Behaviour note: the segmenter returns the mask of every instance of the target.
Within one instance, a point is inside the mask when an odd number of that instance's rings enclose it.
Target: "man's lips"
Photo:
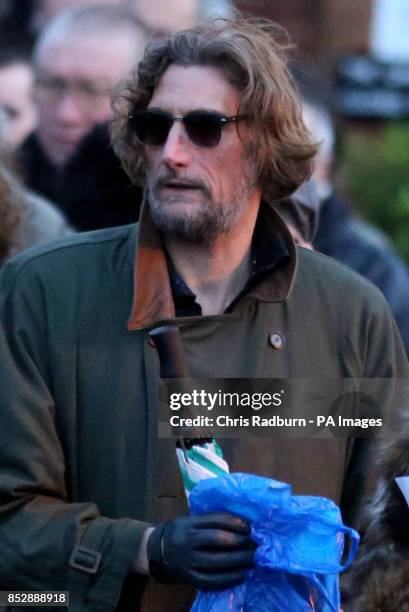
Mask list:
[[[187,183],[175,181],[170,181],[168,182],[161,182],[159,185],[159,189],[191,190],[195,190],[202,189],[199,185],[191,183]]]

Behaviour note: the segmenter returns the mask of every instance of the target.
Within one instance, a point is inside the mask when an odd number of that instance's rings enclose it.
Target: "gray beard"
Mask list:
[[[203,203],[199,210],[196,210],[194,215],[172,215],[171,205],[164,207],[157,195],[156,185],[152,185],[152,181],[148,180],[147,196],[152,219],[156,226],[164,233],[176,236],[185,241],[204,244],[212,244],[218,235],[228,233],[238,223],[247,207],[251,194],[255,186],[255,179],[252,166],[247,168],[234,195],[234,201],[227,203],[215,202],[206,186],[203,186]]]
[[[218,235],[228,232],[233,228],[244,210],[243,204],[239,205],[235,203],[222,206],[210,202],[207,198],[203,206],[198,210],[194,216],[187,214],[183,216],[179,215],[173,215],[171,210],[163,207],[160,201],[154,197],[149,190],[148,199],[152,219],[156,226],[164,233],[174,235],[186,241],[207,244],[211,244]]]

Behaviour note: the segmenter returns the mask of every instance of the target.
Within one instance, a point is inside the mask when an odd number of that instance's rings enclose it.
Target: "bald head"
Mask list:
[[[99,5],[65,11],[57,16],[42,33],[35,48],[36,96],[39,119],[37,135],[48,158],[57,166],[64,164],[71,156],[79,142],[96,124],[107,121],[110,116],[110,93],[118,81],[139,61],[147,40],[147,35],[133,15],[124,9],[106,5]]]
[[[38,33],[53,19],[60,13],[68,9],[82,8],[86,6],[108,4],[112,6],[127,5],[127,1],[123,0],[37,0],[34,10],[32,22],[32,26]]]
[[[131,37],[137,50],[143,49],[147,42],[147,35],[142,25],[133,12],[123,7],[118,7],[105,4],[92,5],[68,9],[60,12],[55,17],[43,30],[38,40],[35,51],[36,58],[41,53],[43,48],[54,41],[64,38],[70,38],[75,34],[82,37],[98,35],[102,37],[109,35]]]

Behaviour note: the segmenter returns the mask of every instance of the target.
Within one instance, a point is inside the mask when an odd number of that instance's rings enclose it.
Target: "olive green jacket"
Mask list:
[[[118,608],[135,612],[141,604],[142,610],[188,611],[192,593],[184,585],[163,586],[129,572],[144,528],[150,524],[187,511],[173,441],[157,437],[159,368],[157,352],[148,340],[148,330],[154,323],[175,318],[165,256],[159,238],[145,210],[137,240],[137,225],[77,235],[16,257],[2,270],[0,290],[0,589],[16,590],[57,589],[70,591],[71,609],[107,612]],[[373,286],[332,260],[314,252],[295,248],[280,218],[273,212],[265,230],[280,234],[287,241],[291,255],[235,306],[231,314],[177,319],[192,377],[254,377],[379,378],[408,377],[407,362],[396,328],[383,298]],[[361,490],[366,467],[367,441],[347,439],[292,439],[249,438],[240,440],[224,439],[219,441],[232,471],[247,471],[291,483],[296,493],[323,495],[341,503],[348,514]],[[392,379],[382,398],[384,410],[391,409],[394,384]],[[277,351],[268,340],[274,330],[284,337],[284,346]]]

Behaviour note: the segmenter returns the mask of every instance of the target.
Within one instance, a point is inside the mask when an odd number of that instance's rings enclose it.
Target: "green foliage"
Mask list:
[[[342,166],[347,188],[354,205],[354,209],[365,218],[379,226],[388,234],[398,252],[409,262],[409,122],[388,124],[382,132],[366,133],[351,132],[345,136],[345,146]]]

